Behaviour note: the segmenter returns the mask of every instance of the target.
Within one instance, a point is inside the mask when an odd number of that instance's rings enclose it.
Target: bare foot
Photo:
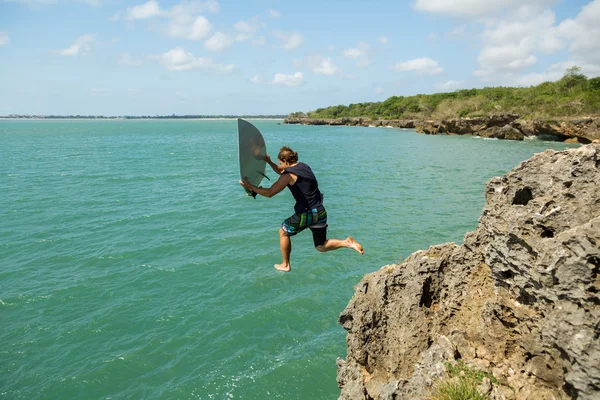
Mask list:
[[[346,240],[349,243],[349,247],[353,249],[362,255],[364,252],[362,245],[356,241],[356,240],[349,236]]]
[[[291,270],[291,266],[290,265],[280,264],[275,264],[274,266],[277,270],[285,272],[289,272]]]

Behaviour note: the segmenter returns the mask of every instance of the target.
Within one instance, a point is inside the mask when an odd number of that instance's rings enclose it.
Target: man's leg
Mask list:
[[[324,244],[315,247],[319,252],[324,252],[336,250],[340,248],[350,248],[356,251],[361,254],[365,254],[362,245],[355,240],[349,236],[345,240],[331,239],[326,240]]]
[[[279,231],[280,243],[280,248],[282,255],[283,260],[282,264],[275,264],[274,267],[278,270],[288,272],[291,270],[290,259],[291,250],[292,248],[291,243],[291,239],[281,227]]]

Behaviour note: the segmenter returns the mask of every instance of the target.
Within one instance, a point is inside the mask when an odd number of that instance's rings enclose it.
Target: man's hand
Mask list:
[[[264,158],[265,161],[270,164],[272,163],[272,161],[269,155],[267,153]]]
[[[253,187],[248,180],[247,175],[242,182],[242,180],[239,181],[239,182],[241,186],[250,190],[254,190],[251,188]]]

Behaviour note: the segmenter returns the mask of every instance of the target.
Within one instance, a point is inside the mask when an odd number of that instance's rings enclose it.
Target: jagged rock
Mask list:
[[[291,118],[285,119],[284,123],[289,124],[320,125],[373,126],[389,126],[403,128],[415,128],[417,132],[429,134],[477,135],[487,137],[495,137],[500,139],[521,140],[526,136],[538,136],[549,139],[576,143],[587,144],[596,139],[600,139],[600,118],[592,118],[576,119],[561,121],[547,122],[536,120],[521,120],[517,114],[509,113],[507,114],[493,114],[485,117],[448,119],[439,121],[432,120],[416,122],[412,120],[373,120],[366,118],[314,119],[308,118]]]
[[[600,139],[600,119],[587,118],[565,121],[558,121],[546,122],[537,120],[533,122],[534,135],[555,137],[561,140],[574,139],[580,143],[589,143],[596,139]]]
[[[492,137],[502,139],[523,140],[524,135],[518,129],[511,125],[520,117],[516,114],[499,114],[484,117],[470,118],[458,118],[439,121],[425,121],[415,127],[418,132],[429,134],[438,134],[477,135],[485,137]]]
[[[465,235],[464,245],[446,243],[413,253],[402,264],[384,266],[379,271],[366,275],[355,288],[355,294],[338,320],[347,332],[347,360],[338,360],[338,383],[341,389],[340,399],[427,399],[436,383],[445,373],[444,363],[460,359],[466,364],[493,374],[500,381],[485,387],[491,399],[600,399],[600,189],[600,142],[561,152],[545,151],[524,162],[503,177],[490,180],[486,187],[486,203],[476,230]]]
[[[460,118],[445,120],[442,121],[442,125],[444,125],[447,132],[454,134],[475,134],[480,135],[480,132],[496,127],[500,128],[510,124],[520,117],[516,114],[494,114],[486,117],[470,118]]]
[[[446,127],[442,122],[436,121],[425,121],[421,124],[416,126],[416,131],[419,132],[427,134],[435,134],[446,133],[447,131]]]
[[[482,137],[502,139],[513,140],[524,140],[524,134],[520,131],[512,126],[508,124],[500,128],[496,126],[484,130],[479,132],[478,135]]]

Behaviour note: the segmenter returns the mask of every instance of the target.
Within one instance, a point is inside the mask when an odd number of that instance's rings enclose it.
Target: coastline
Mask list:
[[[0,117],[0,120],[19,121],[19,120],[28,121],[42,121],[46,120],[55,121],[67,121],[71,120],[80,121],[94,121],[98,120],[107,121],[128,121],[141,120],[148,121],[152,120],[163,121],[182,121],[180,120],[196,121],[209,120],[207,121],[224,120],[236,120],[240,118],[247,120],[261,121],[263,120],[284,121],[286,118],[246,118],[240,117],[216,118],[151,118],[138,118],[108,117],[100,118],[102,117],[94,118],[55,118],[37,117],[25,118],[13,117],[15,118],[7,117]]]
[[[418,133],[431,134],[460,135],[467,135],[498,139],[519,140],[535,137],[543,137],[551,140],[571,143],[588,144],[595,140],[600,139],[600,117],[591,117],[563,118],[547,121],[532,119],[523,119],[519,114],[492,114],[484,117],[464,118],[457,118],[437,120],[430,119],[426,120],[410,119],[403,120],[395,119],[373,119],[364,117],[327,119],[313,118],[286,118],[283,123],[288,124],[317,125],[378,127],[415,129]]]

